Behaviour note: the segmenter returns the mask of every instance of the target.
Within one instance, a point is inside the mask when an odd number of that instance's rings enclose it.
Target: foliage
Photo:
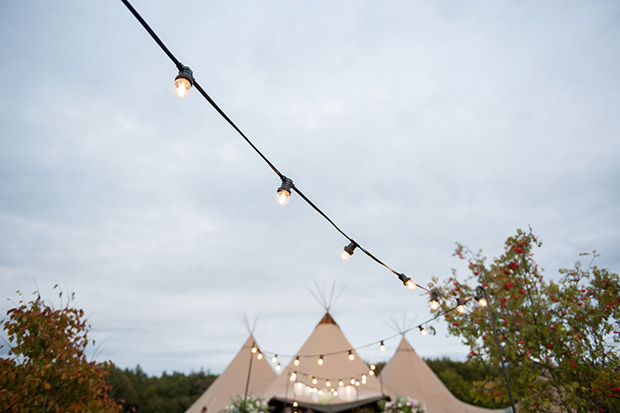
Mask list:
[[[452,360],[445,357],[434,359],[423,359],[427,364],[440,379],[453,395],[466,403],[488,408],[498,408],[505,407],[505,403],[497,403],[493,400],[481,400],[475,396],[475,388],[474,383],[485,380],[486,378],[503,377],[501,371],[497,368],[488,364],[484,364],[468,361],[460,361]]]
[[[110,395],[116,400],[123,405],[123,412],[137,411],[141,413],[156,413],[160,412],[175,413],[184,413],[213,382],[218,376],[203,371],[186,374],[175,372],[169,374],[165,372],[159,377],[154,376],[150,377],[138,366],[134,369],[126,369],[122,370],[112,365],[110,371],[110,381],[112,388]]]
[[[268,413],[272,411],[273,407],[268,405],[263,399],[248,395],[247,399],[242,396],[238,396],[227,405],[222,411],[222,413]]]
[[[421,406],[417,400],[410,397],[406,396],[397,395],[395,400],[389,402],[385,401],[380,402],[380,408],[383,413],[424,413],[426,412],[425,408]]]
[[[585,270],[578,261],[573,269],[560,270],[559,282],[545,281],[541,270],[533,259],[534,250],[542,245],[533,233],[518,230],[516,235],[507,239],[503,254],[488,265],[481,251],[475,254],[459,243],[454,254],[463,260],[468,259],[470,275],[460,282],[455,269],[452,277],[440,285],[435,278],[432,286],[443,298],[442,308],[447,311],[454,306],[454,299],[475,296],[475,285],[481,285],[488,293],[490,309],[493,313],[513,393],[521,411],[543,411],[558,407],[564,411],[590,412],[594,411],[611,412],[620,410],[620,361],[617,350],[620,339],[620,279],[618,275],[591,265]],[[463,342],[470,347],[470,360],[499,365],[499,358],[487,309],[473,304],[473,299],[468,310],[461,314],[453,310],[446,314],[449,332],[462,338]],[[502,378],[494,377],[477,382],[476,399],[508,404],[506,384]]]
[[[23,297],[16,307],[7,312],[8,319],[4,320],[2,325],[7,334],[10,345],[7,358],[0,359],[0,401],[3,411],[12,412],[87,412],[102,411],[109,412],[118,411],[119,407],[107,393],[109,386],[106,380],[108,363],[88,362],[84,352],[89,342],[87,334],[90,327],[85,323],[83,310],[70,307],[74,299],[73,294],[66,304],[59,309],[55,309],[44,301],[36,292],[36,298],[25,304]],[[59,295],[62,304],[62,291]]]

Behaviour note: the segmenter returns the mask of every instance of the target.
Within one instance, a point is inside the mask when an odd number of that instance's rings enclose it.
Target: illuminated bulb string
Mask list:
[[[128,9],[140,23],[161,49],[168,56],[178,69],[179,73],[174,82],[182,84],[176,88],[180,88],[183,95],[188,93],[189,87],[194,86],[199,92],[211,105],[265,162],[282,181],[283,186],[288,185],[288,195],[284,193],[280,194],[282,186],[278,191],[278,202],[282,205],[288,203],[292,189],[317,212],[325,219],[343,236],[352,244],[356,246],[351,250],[351,255],[355,247],[359,249],[370,258],[393,273],[407,286],[412,289],[418,287],[425,291],[430,292],[427,288],[415,283],[408,277],[403,274],[396,271],[384,263],[341,230],[330,218],[307,197],[303,193],[292,181],[281,173],[275,166],[251,141],[206,92],[195,79],[190,68],[184,65],[176,58],[141,16],[129,2],[128,0],[121,0]],[[184,78],[188,82],[183,82]]]

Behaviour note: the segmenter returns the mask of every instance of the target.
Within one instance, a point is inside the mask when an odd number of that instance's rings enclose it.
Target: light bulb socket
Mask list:
[[[292,180],[285,176],[281,177],[282,182],[281,186],[277,189],[277,192],[284,191],[288,192],[290,195],[292,189],[294,185]]]
[[[192,70],[188,67],[181,64],[179,64],[178,69],[179,69],[179,73],[178,74],[175,78],[175,80],[181,78],[185,79],[189,81],[190,85],[194,86],[194,81],[193,74]]]
[[[438,293],[436,292],[430,292],[430,301],[431,309],[434,310],[438,309],[440,305],[439,304],[438,297]]]
[[[344,251],[348,253],[349,255],[353,255],[354,254],[354,250],[359,246],[355,241],[351,240],[351,241],[348,245],[344,247]]]

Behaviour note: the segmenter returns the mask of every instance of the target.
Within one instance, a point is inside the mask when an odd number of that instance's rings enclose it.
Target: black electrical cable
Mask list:
[[[193,85],[199,92],[212,106],[240,135],[282,180],[284,176],[275,166],[251,141],[231,119],[226,114],[198,83],[192,75],[192,81]],[[294,185],[293,188],[300,196],[304,200],[318,213],[332,225],[337,231],[351,242],[355,242],[360,249],[362,251],[373,260],[401,278],[405,275],[397,272],[376,257],[351,238],[345,233],[319,208]],[[141,16],[129,2],[128,0],[121,0],[134,16],[141,24],[157,44],[172,61],[180,72],[185,67],[171,52]],[[416,286],[425,291],[430,292],[427,288],[415,283]]]

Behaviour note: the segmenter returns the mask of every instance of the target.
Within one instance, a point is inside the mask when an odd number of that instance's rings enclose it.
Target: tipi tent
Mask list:
[[[382,370],[380,376],[384,391],[394,400],[397,394],[414,398],[427,408],[427,413],[488,413],[492,412],[505,413],[504,409],[492,410],[470,405],[459,400],[451,393],[429,367],[415,352],[410,344],[403,335],[402,339],[395,353]]]
[[[216,413],[223,409],[228,403],[232,399],[239,395],[243,396],[245,392],[251,358],[253,355],[251,349],[255,341],[254,337],[250,334],[244,345],[229,365],[211,385],[189,408],[185,413],[201,413],[206,406],[208,413]],[[249,380],[248,394],[258,397],[265,397],[264,392],[277,376],[275,372],[269,363],[265,358],[260,359],[253,357],[251,372]]]
[[[312,333],[288,365],[266,391],[264,396],[272,403],[292,404],[296,402],[302,407],[323,412],[337,412],[372,403],[384,398],[379,381],[370,371],[369,367],[362,361],[328,311],[327,311]],[[298,357],[299,365],[294,364]],[[323,362],[318,364],[322,356]]]

